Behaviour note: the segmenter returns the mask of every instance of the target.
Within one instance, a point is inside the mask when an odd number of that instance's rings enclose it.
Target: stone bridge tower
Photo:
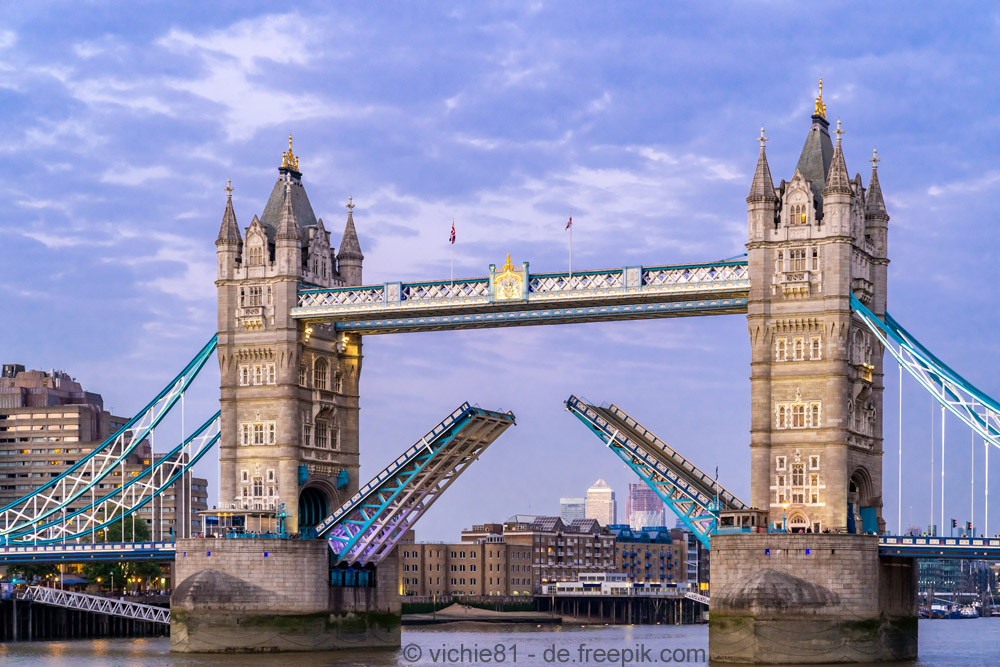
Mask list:
[[[807,137],[792,179],[774,187],[767,161],[762,127],[759,158],[747,202],[749,225],[748,257],[751,280],[747,319],[752,350],[751,504],[768,511],[772,524],[786,522],[790,529],[869,531],[882,529],[882,489],[883,349],[877,340],[852,315],[850,296],[852,292],[878,316],[884,316],[886,304],[887,252],[887,214],[877,175],[876,154],[867,191],[859,174],[850,179],[846,166],[839,120],[835,145],[831,140],[821,83]]]
[[[353,219],[353,204],[349,199],[347,219],[339,254],[335,254],[322,218],[317,220],[303,186],[298,157],[293,155],[291,138],[265,209],[241,234],[234,210],[231,186],[227,187],[227,201],[217,242],[218,353],[221,375],[220,507],[248,516],[247,530],[256,530],[260,518],[266,527],[283,503],[289,533],[314,525],[357,490],[359,458],[358,417],[359,378],[362,360],[360,335],[337,336],[331,326],[301,323],[289,317],[301,286],[331,287],[361,284],[363,258]]]

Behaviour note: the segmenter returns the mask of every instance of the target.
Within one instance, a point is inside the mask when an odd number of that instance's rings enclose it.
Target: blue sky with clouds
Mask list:
[[[743,252],[746,204],[761,122],[767,127],[769,161],[776,180],[790,177],[807,131],[816,79],[823,75],[829,117],[844,120],[847,167],[868,181],[870,149],[879,148],[880,177],[890,214],[890,311],[940,356],[993,395],[999,395],[995,262],[1000,249],[994,202],[1000,189],[1000,17],[989,5],[950,2],[946,11],[910,3],[848,3],[828,12],[806,3],[293,3],[58,3],[11,4],[0,9],[0,352],[3,361],[67,369],[122,415],[139,408],[215,331],[215,240],[229,177],[241,227],[262,210],[291,131],[313,207],[339,239],[347,194],[354,195],[367,282],[447,277],[450,219],[457,219],[456,276],[477,276],[508,254],[540,271],[564,269],[567,259],[565,218],[574,215],[574,266],[598,268],[714,260]],[[559,496],[580,495],[600,476],[619,491],[621,508],[630,474],[561,405],[570,393],[616,402],[708,471],[719,465],[721,480],[740,496],[749,497],[749,346],[742,316],[366,338],[362,394],[362,477],[366,479],[463,400],[515,411],[519,422],[437,504],[417,529],[422,539],[452,539],[462,527],[520,512],[555,513]],[[904,523],[927,523],[930,401],[906,381]],[[969,513],[969,435],[950,420],[947,513],[963,520]],[[893,365],[886,397],[885,513],[894,528],[896,512],[896,383]],[[216,409],[217,369],[211,368],[188,400],[188,413],[207,416]],[[982,445],[977,448],[977,488],[982,489]]]

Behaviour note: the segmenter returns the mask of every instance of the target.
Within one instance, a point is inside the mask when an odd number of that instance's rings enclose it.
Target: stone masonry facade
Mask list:
[[[227,201],[217,242],[218,356],[221,374],[220,508],[277,511],[282,505],[287,516],[285,529],[293,533],[316,523],[358,489],[358,401],[362,354],[360,335],[337,335],[332,326],[299,322],[289,317],[300,288],[361,285],[363,257],[353,219],[353,203],[349,200],[346,224],[339,251],[335,253],[323,220],[316,217],[303,186],[297,157],[292,154],[291,137],[275,184],[262,214],[241,232],[236,219],[231,186],[227,188]]]
[[[878,178],[876,154],[867,189],[859,175],[848,177],[839,120],[835,146],[831,141],[825,106],[820,93],[802,153],[791,180],[773,186],[761,131],[760,152],[748,201],[748,258],[751,281],[747,319],[752,352],[751,379],[751,505],[769,511],[770,522],[803,532],[880,530],[882,499],[883,348],[877,339],[853,316],[850,297],[853,293],[879,317],[885,314],[887,265],[887,214]]]

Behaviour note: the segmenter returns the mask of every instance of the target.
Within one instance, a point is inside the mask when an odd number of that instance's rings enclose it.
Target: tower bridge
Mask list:
[[[380,565],[394,573],[392,548],[407,528],[514,422],[514,415],[463,404],[364,485],[359,477],[359,385],[365,335],[745,313],[751,349],[750,499],[742,501],[615,405],[599,406],[571,396],[565,406],[642,478],[713,551],[712,656],[720,661],[801,660],[801,655],[770,652],[766,634],[809,638],[815,660],[836,661],[864,654],[875,659],[905,659],[916,653],[913,557],[997,557],[1000,539],[887,536],[882,492],[884,350],[946,409],[956,415],[991,447],[1000,447],[1000,404],[946,366],[887,312],[888,218],[874,153],[868,182],[848,173],[840,121],[832,135],[820,90],[803,149],[789,180],[773,181],[763,131],[747,201],[748,239],[746,255],[703,263],[621,267],[561,273],[532,273],[528,262],[493,265],[479,278],[366,284],[351,198],[338,248],[324,222],[313,211],[290,139],[265,209],[241,229],[230,183],[217,240],[217,336],[123,429],[57,479],[0,510],[0,560],[173,556],[186,583],[176,602],[207,622],[244,613],[313,613],[328,609],[324,595],[299,599],[279,581],[269,591],[247,587],[246,573],[297,570],[312,589],[336,582],[336,608],[357,613],[380,608],[396,594],[377,574]],[[324,538],[318,551],[315,541],[223,540],[212,550],[194,540],[96,547],[85,538],[154,499],[218,442],[220,473],[219,512],[257,517],[268,529]],[[98,496],[94,489],[175,405],[213,352],[221,372],[220,411],[184,438],[158,469]],[[195,650],[199,625],[180,621],[176,650]],[[820,605],[776,599],[780,590],[811,591]],[[860,618],[878,630],[861,637],[852,629]],[[234,646],[248,647],[248,636],[234,634]],[[367,580],[368,594],[346,583]]]

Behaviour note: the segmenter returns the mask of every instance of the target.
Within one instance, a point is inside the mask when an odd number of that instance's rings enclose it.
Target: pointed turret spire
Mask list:
[[[348,285],[360,285],[362,280],[362,263],[364,258],[353,219],[353,198],[349,196],[349,201],[345,206],[348,210],[348,215],[337,258],[339,273]]]
[[[878,162],[882,161],[878,156],[877,149],[873,149],[873,156],[870,160],[872,163],[872,173],[868,189],[866,204],[866,217],[874,217],[878,215],[887,215],[887,212],[877,174]]]
[[[822,191],[822,195],[839,194],[852,194],[851,182],[848,173],[842,149],[842,135],[844,132],[841,127],[841,121],[837,120],[837,130],[834,132],[837,136],[836,142],[829,172],[827,176],[825,185]]]
[[[291,183],[286,182],[284,204],[275,239],[280,240],[285,239],[298,241],[300,237],[299,234],[299,228],[296,220],[292,202],[291,187]]]
[[[754,201],[773,201],[777,199],[774,189],[773,182],[766,157],[765,148],[765,144],[768,139],[765,135],[764,127],[762,125],[760,133],[760,137],[756,140],[760,142],[760,151],[750,192],[747,199],[748,203]]]
[[[242,243],[242,239],[239,230],[232,202],[232,193],[234,189],[231,184],[231,179],[227,179],[227,186],[225,190],[227,193],[227,201],[216,245],[231,243],[236,244]]]
[[[339,251],[337,256],[338,260],[346,258],[364,260],[353,219],[353,209],[355,206],[353,203],[353,198],[349,196],[349,202],[345,206],[349,211],[347,220]]]

